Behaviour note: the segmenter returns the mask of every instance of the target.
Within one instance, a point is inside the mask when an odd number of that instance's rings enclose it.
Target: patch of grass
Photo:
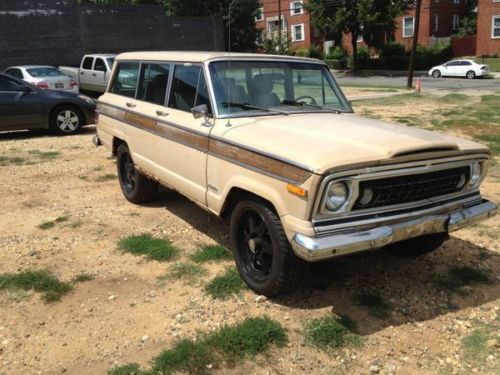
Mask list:
[[[22,165],[26,163],[26,159],[21,157],[14,157],[0,156],[0,166],[18,165]]]
[[[241,278],[237,270],[233,267],[226,268],[225,273],[216,277],[206,285],[205,292],[213,298],[221,300],[226,300],[231,296],[239,293],[247,287]]]
[[[407,93],[385,97],[380,98],[372,99],[361,100],[357,101],[358,105],[367,106],[387,106],[404,105],[416,102],[424,102],[429,100],[428,95],[411,92],[412,93]]]
[[[118,178],[117,175],[113,174],[107,174],[100,176],[97,178],[96,179],[97,182],[103,182],[115,180]]]
[[[83,175],[77,177],[80,178],[78,179],[85,181],[89,180],[88,179],[88,177]]]
[[[470,101],[470,96],[464,94],[458,93],[451,93],[444,96],[438,98],[438,101],[442,103],[451,104],[460,104],[460,105],[468,101]]]
[[[183,280],[189,283],[194,283],[201,277],[207,274],[207,270],[197,264],[187,263],[176,263],[168,270],[167,274],[158,278],[160,281],[169,280]]]
[[[366,292],[368,293],[360,293],[354,297],[354,301],[356,305],[361,306],[367,308],[369,313],[373,316],[380,319],[384,319],[389,316],[389,312],[391,308],[391,304],[387,301],[381,296],[377,294]]]
[[[94,276],[90,274],[84,273],[82,273],[73,278],[73,283],[81,283],[90,281],[94,279]]]
[[[52,160],[57,158],[62,155],[61,154],[61,153],[57,151],[45,151],[45,152],[37,150],[31,150],[27,152],[31,155],[33,155],[40,159],[45,160]]]
[[[321,350],[327,350],[339,348],[346,346],[357,346],[362,342],[359,336],[352,331],[355,329],[355,324],[349,317],[345,316],[338,317],[332,316],[327,316],[321,318],[308,320],[304,325],[304,333],[306,342],[311,346]]]
[[[418,126],[422,125],[422,123],[421,119],[417,116],[412,115],[409,115],[405,116],[398,116],[393,118],[394,121],[405,124],[411,126]]]
[[[67,216],[61,216],[55,219],[56,220],[48,221],[44,222],[38,225],[38,228],[44,230],[50,229],[56,226],[56,224],[65,222],[69,220],[69,217]]]
[[[496,373],[500,373],[500,362],[496,360],[490,362],[487,358],[491,355],[496,356],[500,342],[500,325],[496,322],[489,324],[484,324],[477,328],[470,334],[463,338],[462,343],[462,349],[465,361],[475,367],[479,367],[481,372]]]
[[[224,247],[219,245],[206,245],[194,253],[190,258],[193,261],[199,263],[214,261],[232,260],[232,255],[230,251]]]
[[[52,302],[59,301],[63,295],[72,290],[71,284],[62,282],[50,272],[45,270],[37,271],[28,270],[15,274],[6,274],[0,275],[0,289],[17,290],[33,290],[42,293],[42,299],[48,302]]]
[[[248,318],[238,324],[230,326],[225,326],[215,332],[200,336],[195,340],[184,339],[180,340],[171,348],[162,352],[152,360],[152,369],[143,371],[136,363],[114,368],[108,371],[108,375],[151,374],[161,374],[166,375],[181,372],[195,374],[203,374],[208,372],[207,365],[218,367],[225,363],[232,364],[248,358],[253,358],[258,354],[267,352],[272,346],[283,347],[287,341],[287,333],[279,323],[266,317],[259,317],[255,318]]]
[[[478,136],[474,137],[480,141],[485,142],[487,145],[491,150],[494,155],[499,155],[500,153],[500,135],[476,135]],[[499,131],[500,133],[500,128]]]
[[[448,273],[445,275],[438,276],[435,281],[439,288],[455,292],[456,291],[458,292],[460,288],[471,285],[476,284],[487,284],[491,282],[490,275],[486,272],[482,270],[476,269],[469,266],[456,266],[449,269]]]
[[[156,238],[148,234],[144,234],[131,236],[121,239],[118,243],[118,247],[123,251],[131,253],[135,255],[144,255],[150,259],[160,261],[168,261],[174,258],[178,254],[178,249],[174,246],[173,246],[169,240]]]

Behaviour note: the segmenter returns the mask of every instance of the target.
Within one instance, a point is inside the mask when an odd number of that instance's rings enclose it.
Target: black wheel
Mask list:
[[[62,105],[55,108],[51,113],[49,121],[49,126],[51,131],[56,134],[63,135],[70,135],[79,132],[85,121],[84,117],[82,113],[77,107],[70,105]]]
[[[158,183],[150,179],[137,170],[134,163],[128,147],[126,144],[121,144],[117,150],[117,168],[120,185],[123,193],[127,200],[135,204],[144,203],[152,200],[154,197],[158,189]]]
[[[231,245],[239,273],[248,286],[257,293],[270,297],[287,292],[298,282],[300,260],[296,257],[291,248],[279,218],[265,203],[254,200],[243,200],[238,203],[232,212],[230,226]]]
[[[435,78],[439,78],[441,77],[441,73],[440,70],[437,69],[432,72],[432,76]]]
[[[448,234],[442,233],[427,235],[399,242],[388,246],[387,248],[389,251],[391,253],[398,256],[415,257],[427,254],[436,250],[449,238]]]
[[[468,71],[466,75],[466,78],[469,79],[473,79],[477,76],[476,75],[474,71]]]

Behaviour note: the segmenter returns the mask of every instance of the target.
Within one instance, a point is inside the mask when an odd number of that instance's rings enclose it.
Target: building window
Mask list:
[[[291,9],[291,15],[298,15],[303,14],[304,11],[302,1],[295,1],[290,4],[291,6],[290,11]]]
[[[262,8],[258,8],[255,14],[255,22],[259,22],[264,20],[264,9]]]
[[[452,30],[457,30],[459,28],[460,20],[459,16],[457,15],[453,15]]]
[[[439,18],[438,14],[435,14],[434,17],[433,31],[436,32],[438,32],[439,28]]]
[[[500,15],[497,15],[492,17],[492,38],[500,38]]]
[[[299,24],[301,25],[292,25],[292,41],[294,42],[303,41],[305,40],[304,31],[304,24]]]
[[[357,37],[357,43],[362,43],[364,41],[363,37],[364,25],[361,25],[360,28],[360,32],[358,36]]]
[[[403,20],[403,37],[411,37],[414,35],[414,31],[415,21],[414,17],[404,17]]]
[[[456,4],[460,4],[460,0],[454,0],[453,3]]]

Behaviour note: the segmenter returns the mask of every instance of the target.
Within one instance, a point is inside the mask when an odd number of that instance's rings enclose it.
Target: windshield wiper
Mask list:
[[[324,110],[335,113],[339,114],[343,112],[340,109],[322,106],[317,105],[313,104],[309,104],[305,102],[301,101],[289,100],[285,100],[281,103],[287,105],[300,106],[314,108]]]
[[[247,103],[222,102],[224,103],[221,104],[227,107],[233,106],[234,107],[238,107],[245,110],[246,109],[251,109],[260,110],[272,113],[287,115],[289,115],[289,113],[284,111],[273,109],[262,107],[251,105]]]

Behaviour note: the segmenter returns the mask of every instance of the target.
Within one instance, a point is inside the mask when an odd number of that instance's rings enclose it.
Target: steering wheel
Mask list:
[[[306,95],[299,97],[294,100],[298,102],[299,102],[303,99],[308,99],[312,102],[308,104],[318,105],[317,104],[317,103],[315,99],[312,96]]]

